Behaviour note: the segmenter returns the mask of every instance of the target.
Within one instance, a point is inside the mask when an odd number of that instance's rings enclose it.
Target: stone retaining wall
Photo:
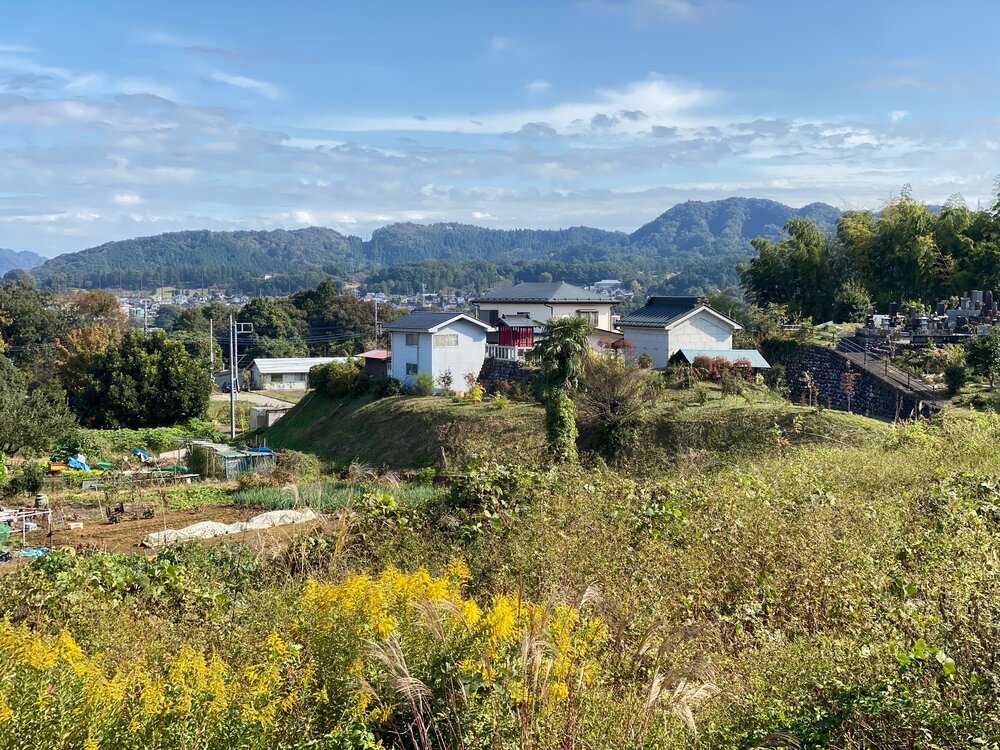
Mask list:
[[[927,407],[919,402],[914,395],[887,382],[857,366],[838,352],[828,348],[810,345],[799,347],[797,351],[784,359],[786,384],[790,391],[790,399],[795,403],[809,403],[809,393],[803,378],[804,373],[811,373],[815,384],[815,398],[821,406],[848,411],[847,373],[851,373],[854,380],[854,392],[850,399],[850,411],[863,415],[887,420],[907,419],[926,414]]]

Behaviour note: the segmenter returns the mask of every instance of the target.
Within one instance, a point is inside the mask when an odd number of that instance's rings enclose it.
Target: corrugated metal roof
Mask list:
[[[361,353],[358,357],[365,359],[387,360],[391,358],[391,351],[384,349],[374,349]]]
[[[265,374],[306,373],[314,366],[334,362],[345,362],[349,359],[345,357],[320,357],[316,358],[259,358],[254,360],[252,364],[260,373]]]
[[[530,282],[504,287],[500,287],[473,301],[477,303],[486,302],[534,302],[538,303],[559,302],[592,302],[615,303],[610,298],[564,282]]]
[[[752,367],[756,369],[769,369],[770,365],[757,350],[735,349],[692,349],[684,348],[678,352],[688,363],[692,363],[696,357],[702,356],[711,358],[720,357],[731,363],[741,359],[749,360]]]
[[[634,311],[618,321],[619,327],[640,327],[663,328],[676,319],[691,312],[704,302],[698,297],[685,297],[653,296],[648,299],[645,306]]]
[[[416,311],[386,325],[383,330],[393,331],[430,332],[453,321],[462,319],[488,330],[491,328],[488,324],[464,314],[449,312],[438,312]]]
[[[542,330],[541,325],[526,315],[509,315],[507,316],[501,316],[496,322],[496,326],[503,325],[514,328],[532,328],[538,331]]]

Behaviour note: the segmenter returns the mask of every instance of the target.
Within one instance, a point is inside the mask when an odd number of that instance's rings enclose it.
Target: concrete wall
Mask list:
[[[701,349],[732,349],[733,330],[731,326],[726,324],[705,311],[701,311],[690,318],[674,326],[670,332],[670,349],[669,356],[684,348]]]
[[[849,360],[830,348],[815,346],[803,346],[783,360],[786,381],[793,403],[807,403],[808,392],[802,380],[803,373],[810,372],[816,383],[819,405],[845,411],[849,408],[844,375],[848,370]],[[854,382],[854,395],[850,398],[852,412],[871,417],[890,420],[911,418],[927,411],[926,407],[917,402],[912,394],[899,389],[850,363],[850,371],[856,375]]]
[[[479,374],[485,358],[486,346],[486,330],[477,325],[460,319],[434,333],[417,333],[417,345],[407,346],[405,332],[392,332],[392,356],[390,373],[392,377],[410,385],[414,378],[406,373],[408,364],[417,364],[417,372],[429,372],[436,381],[446,370],[451,372],[454,391],[461,392],[467,388],[464,379],[466,373]],[[433,347],[433,335],[456,334],[458,338],[458,345],[454,347]]]
[[[659,368],[666,367],[669,357],[670,337],[666,329],[640,328],[623,327],[622,332],[625,338],[632,342],[634,355],[638,356],[645,353],[650,355],[653,368]]]

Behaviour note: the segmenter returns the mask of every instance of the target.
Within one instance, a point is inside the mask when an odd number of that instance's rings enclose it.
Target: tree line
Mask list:
[[[816,321],[851,321],[860,319],[873,305],[884,311],[890,302],[933,305],[942,300],[955,302],[962,293],[971,289],[1000,290],[1000,182],[993,204],[984,210],[971,210],[959,196],[952,197],[938,211],[913,197],[908,189],[885,203],[881,211],[847,211],[839,217],[834,235],[825,234],[812,220],[793,217],[785,226],[787,237],[776,241],[759,237],[752,242],[757,255],[738,269],[748,300],[759,306],[784,305],[793,318],[811,318]]]

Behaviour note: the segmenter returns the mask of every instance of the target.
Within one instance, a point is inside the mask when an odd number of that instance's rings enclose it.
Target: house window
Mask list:
[[[419,334],[415,333],[405,333],[405,342],[406,346],[417,346],[419,342]]]
[[[409,376],[418,374],[419,369],[417,364],[413,363],[406,363],[406,375]]]
[[[282,374],[272,374],[269,381],[273,384],[279,384],[283,383],[284,379]]]
[[[595,327],[598,325],[598,318],[599,314],[597,311],[583,310],[577,310],[577,316],[581,317],[587,321],[591,325]]]
[[[450,347],[458,347],[458,334],[435,334],[433,337],[433,348]]]

